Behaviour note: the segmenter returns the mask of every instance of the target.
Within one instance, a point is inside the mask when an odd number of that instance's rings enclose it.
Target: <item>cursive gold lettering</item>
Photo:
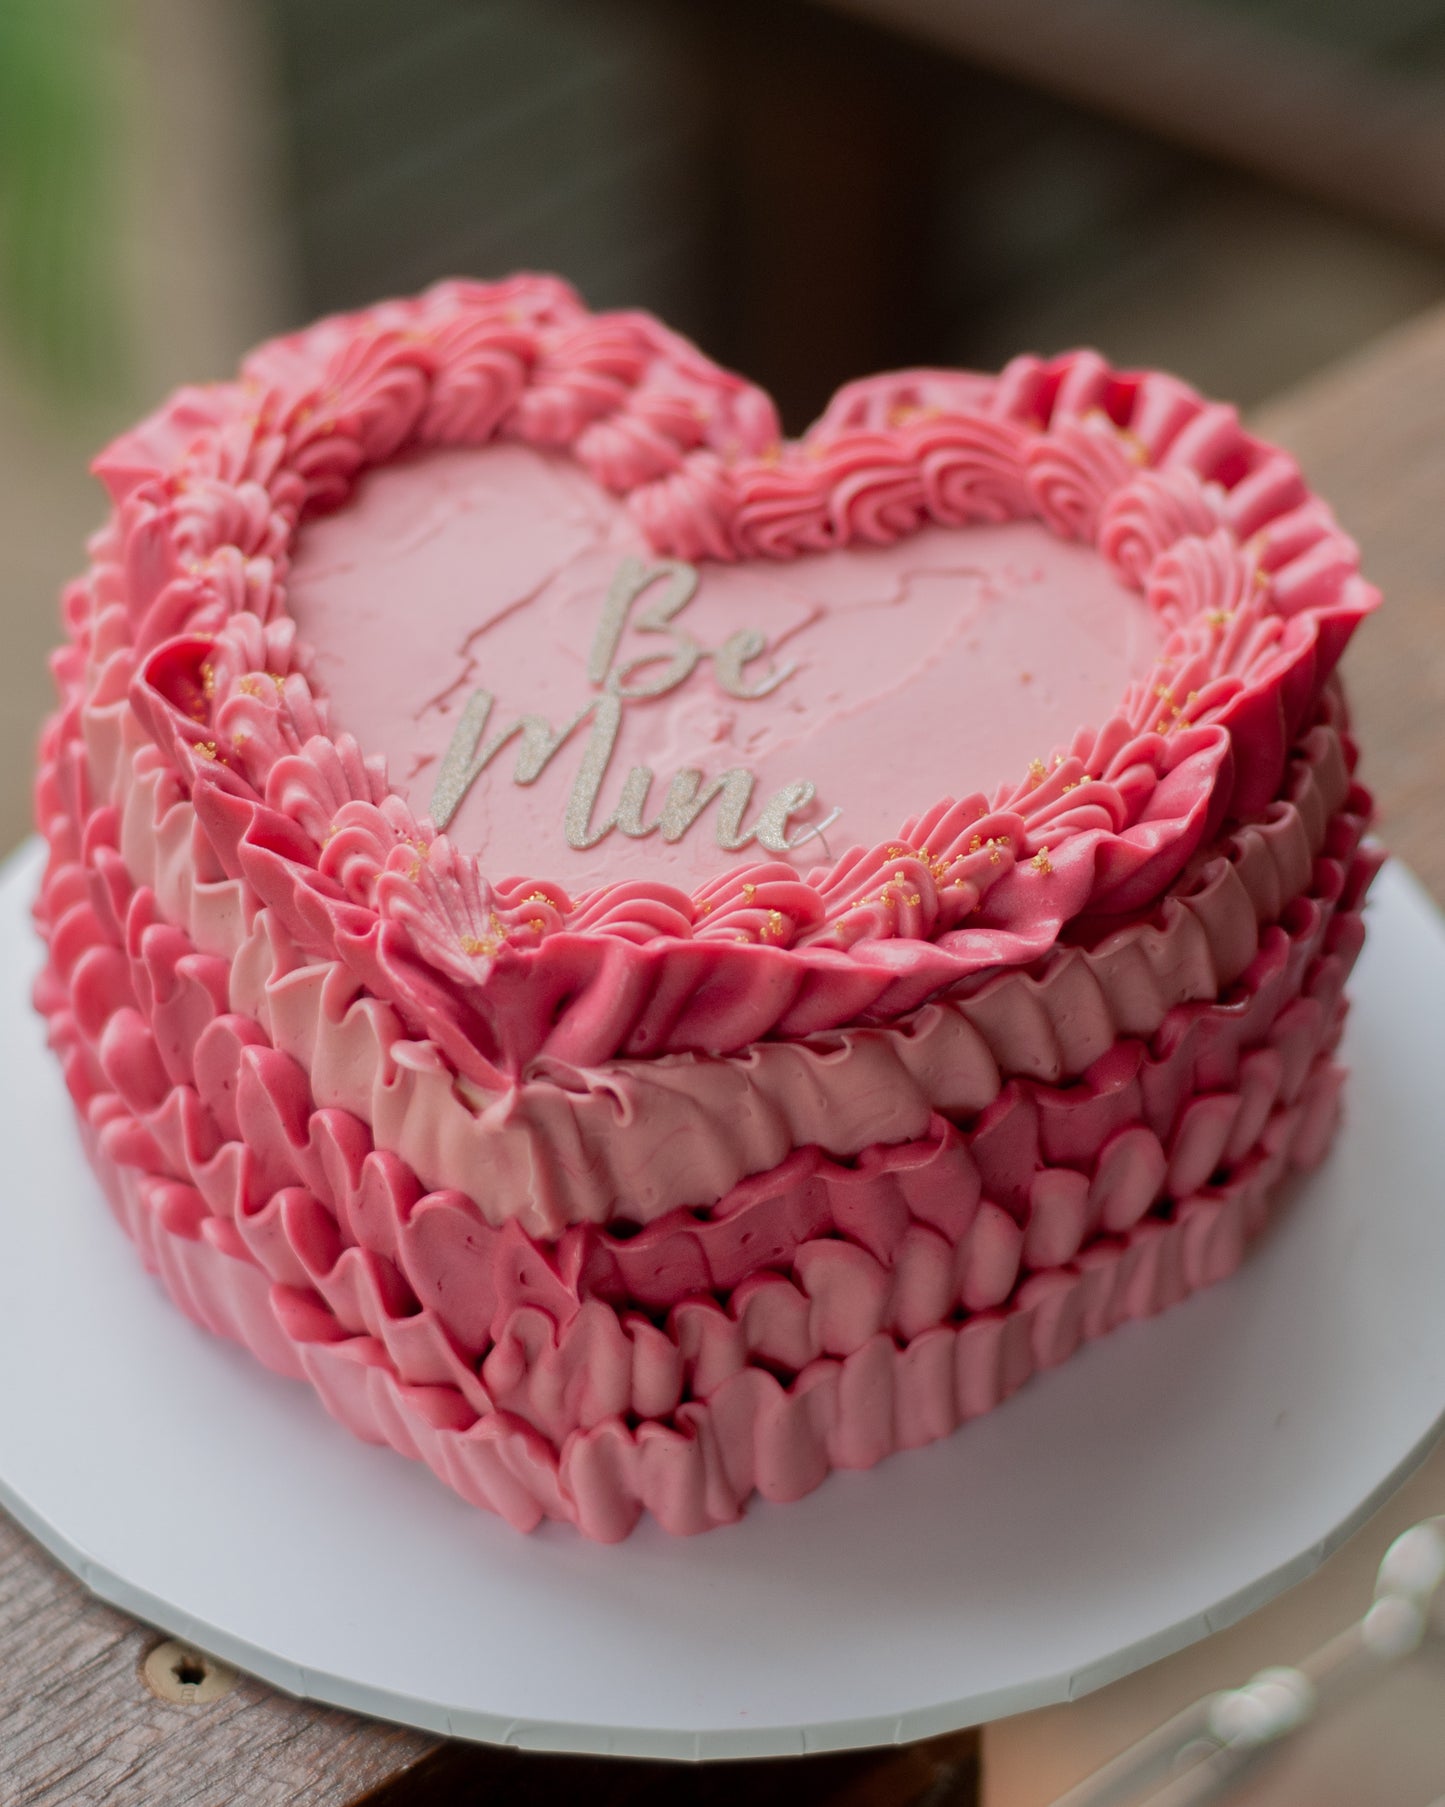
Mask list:
[[[740,700],[755,700],[770,694],[797,670],[797,664],[792,662],[777,668],[766,677],[750,687],[743,678],[742,667],[767,650],[766,638],[757,630],[745,628],[734,633],[712,654],[714,674],[721,689]]]
[[[773,852],[784,853],[795,849],[813,837],[822,838],[827,828],[843,813],[836,807],[818,823],[810,825],[790,837],[787,831],[789,818],[805,809],[817,793],[812,781],[795,781],[776,792],[760,815],[753,831],[759,844]]]
[[[564,817],[564,832],[568,845],[576,850],[586,850],[599,843],[615,824],[611,816],[594,830],[592,816],[620,726],[622,703],[613,693],[605,693],[596,703],[593,724],[569,798]]]
[[[695,567],[673,559],[648,564],[630,556],[622,562],[609,588],[589,654],[587,676],[597,693],[558,729],[536,713],[521,717],[485,741],[495,697],[480,689],[468,701],[441,762],[430,808],[438,829],[447,827],[472,784],[511,741],[520,738],[512,779],[523,786],[535,782],[565,742],[590,715],[591,725],[565,808],[563,823],[567,845],[581,852],[595,846],[613,830],[635,839],[659,833],[666,844],[682,839],[712,802],[718,802],[714,827],[718,846],[738,852],[754,840],[767,851],[784,855],[825,832],[843,813],[836,807],[821,820],[790,833],[790,821],[812,803],[817,787],[803,779],[782,786],[768,801],[751,827],[742,824],[756,784],[755,775],[738,765],[708,780],[698,768],[683,768],[671,779],[660,813],[649,821],[645,815],[655,772],[650,766],[631,766],[612,810],[601,822],[593,822],[628,703],[660,698],[684,684],[703,659],[710,659],[719,688],[741,701],[769,696],[798,669],[790,662],[749,684],[744,668],[768,652],[766,637],[755,628],[738,629],[713,651],[673,622],[694,597],[699,580]],[[615,664],[633,606],[657,585],[661,592],[630,623],[636,633],[666,636],[668,647]],[[630,682],[635,674],[661,665],[647,681]]]
[[[735,767],[704,783],[701,771],[695,768],[683,768],[672,779],[658,823],[664,842],[673,843],[680,840],[714,798],[721,797],[716,830],[718,845],[730,850],[740,849],[752,838],[752,832],[742,832],[741,821],[752,796],[755,780],[745,768]]]
[[[642,817],[654,775],[651,768],[644,766],[632,766],[629,771],[620,791],[618,800],[610,819],[613,826],[621,833],[631,838],[644,838],[658,830],[659,818],[645,823]]]
[[[514,738],[521,735],[513,781],[523,786],[534,782],[566,740],[596,706],[596,700],[589,701],[558,731],[541,715],[522,716],[479,749],[495,700],[490,692],[480,689],[469,699],[443,757],[431,800],[431,814],[438,831],[446,828],[471,785],[496,755]]]
[[[595,684],[604,684],[627,700],[661,696],[687,680],[705,651],[692,635],[670,624],[694,597],[699,581],[696,569],[679,561],[668,560],[644,567],[635,559],[626,559],[611,587],[589,661],[589,679]],[[665,655],[660,652],[640,655],[614,674],[611,669],[630,606],[649,589],[665,579],[663,594],[639,614],[634,626],[641,633],[668,635],[674,654],[660,676],[647,683],[629,687],[625,681],[631,673],[659,662]]]

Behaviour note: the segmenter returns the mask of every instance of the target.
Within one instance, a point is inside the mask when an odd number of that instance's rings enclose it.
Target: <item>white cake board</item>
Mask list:
[[[1150,1322],[1123,1328],[943,1444],[893,1458],[871,1473],[835,1475],[807,1500],[781,1508],[755,1502],[740,1525],[679,1542],[646,1522],[625,1545],[600,1548],[557,1526],[526,1537],[456,1499],[419,1466],[351,1439],[303,1386],[267,1374],[248,1355],[196,1329],[163,1297],[110,1217],[80,1152],[62,1083],[25,998],[39,957],[26,915],[39,864],[32,847],[0,875],[0,1144],[8,1150],[0,1292],[0,1501],[62,1562],[104,1599],[291,1692],[437,1732],[545,1750],[694,1758],[770,1755],[910,1740],[1084,1694],[1241,1617],[1313,1570],[1425,1456],[1445,1408],[1445,1214],[1441,1175],[1445,928],[1410,875],[1393,865],[1377,881],[1349,1036],[1349,1122],[1338,1148],[1236,1277]]]

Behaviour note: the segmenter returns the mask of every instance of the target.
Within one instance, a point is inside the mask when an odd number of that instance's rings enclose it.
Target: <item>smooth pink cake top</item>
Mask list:
[[[628,510],[567,458],[521,445],[425,452],[364,476],[347,507],[302,531],[287,597],[337,724],[386,757],[391,780],[419,814],[430,812],[443,756],[478,691],[494,698],[482,744],[530,714],[567,734],[532,782],[518,783],[519,740],[503,744],[467,789],[446,831],[493,874],[554,874],[574,896],[624,878],[657,878],[691,891],[729,868],[772,854],[803,871],[890,837],[925,764],[939,789],[994,791],[1067,742],[1078,727],[1105,722],[1130,682],[1150,669],[1163,641],[1161,620],[1093,550],[1057,538],[1035,520],[978,526],[966,534],[931,525],[892,545],[696,567],[696,590],[666,624],[645,626],[647,611],[666,591],[661,577],[634,599],[602,678],[588,674],[609,591],[625,561],[662,570]],[[816,795],[788,818],[785,848],[721,847],[721,795],[676,840],[606,828],[632,767],[653,772],[638,819],[656,823],[675,773],[693,767],[707,780],[740,767],[752,782],[740,828],[746,833],[783,787],[806,780]],[[568,845],[566,814],[608,684],[623,693],[618,732],[582,848]]]

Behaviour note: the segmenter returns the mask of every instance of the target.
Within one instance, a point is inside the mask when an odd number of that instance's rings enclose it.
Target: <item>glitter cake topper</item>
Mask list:
[[[843,813],[837,806],[818,822],[789,833],[789,822],[813,801],[817,787],[809,780],[794,780],[776,791],[749,827],[743,823],[756,783],[756,773],[737,765],[710,779],[697,767],[684,767],[671,778],[661,810],[649,820],[644,816],[655,773],[649,765],[631,766],[614,809],[599,823],[593,820],[627,703],[657,699],[684,685],[704,660],[710,661],[717,684],[741,702],[762,699],[777,690],[798,668],[791,662],[750,683],[744,669],[767,651],[766,637],[756,628],[741,628],[712,650],[675,622],[696,594],[700,577],[694,565],[670,558],[647,564],[631,556],[622,562],[608,591],[588,659],[587,676],[597,693],[559,728],[537,714],[522,715],[488,738],[487,731],[496,699],[493,692],[479,688],[468,700],[442,761],[430,803],[436,828],[445,830],[472,785],[513,740],[519,741],[512,776],[516,785],[532,785],[576,730],[590,718],[590,728],[562,821],[567,845],[576,850],[589,850],[614,830],[637,840],[659,833],[665,843],[678,842],[716,799],[715,840],[723,850],[739,851],[754,841],[770,852],[784,855],[825,832]],[[637,632],[667,636],[668,648],[614,664],[633,604],[660,585],[660,592],[630,623]],[[648,679],[635,676],[661,664],[663,669]]]

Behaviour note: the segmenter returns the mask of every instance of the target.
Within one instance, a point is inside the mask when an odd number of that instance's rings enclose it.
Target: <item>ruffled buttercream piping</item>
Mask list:
[[[120,948],[108,939],[101,911],[58,870],[48,885],[57,979],[70,988],[77,1030],[97,1041],[99,1063],[87,1087],[91,1093],[116,1085],[144,1134],[173,1149],[173,1176],[209,1187],[219,1140],[242,1138],[227,1172],[283,1154],[270,1185],[318,1184],[315,1170],[283,1151],[307,1146],[317,1098],[330,1098],[329,1064],[302,1046],[300,1062],[272,1048],[285,982],[277,983],[266,1026],[230,1013],[232,975],[220,959],[193,953],[185,934],[161,919],[149,889],[135,889],[123,904]],[[1168,1142],[1179,1103],[1196,1085],[1192,1067],[1176,1071],[1189,1037],[1178,1034],[1180,1024],[1205,1037],[1217,1065],[1220,1033],[1226,1030],[1236,1047],[1262,1035],[1284,996],[1299,990],[1338,901],[1355,910],[1362,879],[1353,877],[1359,822],[1342,813],[1324,824],[1328,852],[1315,861],[1310,893],[1282,901],[1282,927],[1266,931],[1227,1006],[1208,1000],[1174,1006],[1153,1029],[1154,1042],[1171,1050],[1153,1079],[1119,1061],[1141,1042],[1115,1038],[1093,1057],[1084,1089],[1002,1079],[969,1020],[961,1015],[941,1044],[936,1032],[946,1020],[934,1006],[931,1022],[904,1037],[890,1031],[816,1051],[817,1069],[797,1090],[805,1108],[821,1093],[825,1109],[812,1127],[827,1131],[827,1093],[839,1072],[864,1057],[854,1115],[864,1141],[832,1151],[846,1155],[864,1152],[880,1133],[897,1139],[899,1123],[871,1120],[860,1108],[867,1096],[888,1097],[913,1085],[932,1079],[922,1127],[925,1141],[938,1141],[938,1111],[978,1123],[966,1144],[994,1148],[983,1168],[993,1196],[1008,1201],[1023,1197],[1040,1146],[1048,1159],[1070,1149],[1077,1160],[1097,1157],[1100,1135],[1124,1127],[1149,1095],[1152,1133]],[[496,1228],[514,1217],[533,1234],[558,1234],[565,1224],[534,1212],[559,1195],[554,1185],[541,1185],[544,1157],[565,1169],[589,1162],[556,1109],[541,1114],[528,1160],[536,1199],[533,1216],[500,1208],[494,1191],[507,1174],[503,1141],[470,1157],[470,1174],[485,1170],[490,1184],[470,1207]],[[663,1145],[679,1139],[659,1096],[644,1105],[618,1073],[591,1075],[591,1096],[612,1103],[611,1128],[625,1142],[629,1121],[663,1131]],[[1003,1120],[1090,1120],[1092,1088],[1102,1084],[1113,1099],[1113,1116],[1094,1124],[1092,1144],[1035,1127],[1023,1144],[999,1139]],[[756,1075],[741,1068],[715,1104],[718,1121],[764,1123],[764,1094],[741,1110],[738,1088],[752,1089]],[[787,1164],[790,1149],[806,1144],[809,1123],[769,1106],[776,1137],[773,1159]],[[220,1112],[214,1128],[200,1135],[195,1125],[176,1143],[177,1089],[199,1099],[202,1114]],[[356,1131],[406,1155],[410,1145],[404,1129],[374,1109],[371,1127],[354,1118]],[[665,1214],[669,1202],[638,1177],[624,1209],[634,1222]],[[387,1063],[392,1072],[434,1073],[440,1069],[425,1048],[393,1043]],[[686,1064],[671,1075],[692,1116],[690,1144],[706,1121],[696,1115],[703,1072]],[[233,1217],[270,1195],[245,1183],[239,1195],[224,1177],[216,1208]],[[1030,1028],[1028,1001],[1018,997],[995,1023],[995,1038]],[[1046,978],[1036,993],[1067,1013],[1075,994]],[[494,1130],[526,1113],[523,1099],[498,1099]],[[714,1216],[734,1225],[742,1205],[734,1197],[719,1204]],[[970,1191],[949,1168],[944,1189],[961,1198]],[[797,1065],[808,1051],[783,1045],[775,1057]],[[1208,1080],[1233,1085],[1236,1056]],[[978,1021],[989,1027],[988,997],[973,1000]],[[319,1022],[336,1016],[335,1001],[324,1002]],[[599,1219],[616,1215],[617,1201],[607,1199]],[[654,1246],[643,1239],[637,1256],[651,1260]],[[694,1241],[704,1232],[691,1223],[683,1239]],[[293,976],[308,981],[315,969],[296,967]],[[249,1126],[242,1118],[247,1095],[253,1096]],[[422,1169],[422,1181],[435,1189],[438,1176]],[[1015,1149],[1002,1167],[997,1148]],[[1120,1100],[1130,1096],[1136,1101],[1119,1116]],[[161,1126],[154,1113],[164,1110],[171,1128]],[[665,1067],[649,1083],[668,1080]],[[292,1124],[276,1141],[277,1124]]]
[[[544,1210],[551,1221],[603,1217],[622,1200],[634,1212],[709,1200],[776,1157],[791,1137],[849,1155],[871,1140],[914,1135],[932,1109],[963,1110],[986,1103],[1002,1072],[1063,1081],[1078,1075],[1120,1035],[1151,1035],[1175,1003],[1218,996],[1242,974],[1258,948],[1261,908],[1274,916],[1307,885],[1326,827],[1314,849],[1297,811],[1288,805],[1267,825],[1239,836],[1233,855],[1217,856],[1161,920],[1117,931],[1095,948],[1059,949],[1038,972],[1006,971],[959,1001],[940,1000],[895,1023],[795,1041],[762,1043],[744,1056],[620,1061],[596,1069],[548,1061],[518,1087],[457,1091],[443,1069],[420,1068],[390,1078],[386,1047],[402,1033],[396,1020],[359,996],[354,982],[311,966],[271,990],[278,957],[267,934],[237,961],[235,995],[243,1008],[261,1014],[277,1042],[326,1079],[328,1093],[377,1127],[388,1142],[409,1152],[433,1184],[467,1186],[467,1174],[485,1166],[499,1212]],[[1333,849],[1346,857],[1362,816],[1330,817],[1342,832]],[[575,1148],[578,1158],[555,1163],[546,1150]],[[280,954],[280,971],[294,968],[294,956]]]
[[[271,1368],[309,1382],[329,1411],[356,1434],[421,1461],[464,1498],[527,1531],[549,1517],[608,1543],[626,1536],[646,1511],[673,1534],[694,1534],[735,1520],[754,1490],[775,1501],[802,1498],[834,1468],[868,1467],[892,1453],[948,1435],[1122,1320],[1148,1316],[1232,1272],[1269,1217],[1273,1193],[1288,1167],[1316,1160],[1333,1127],[1340,1074],[1325,1055],[1310,1067],[1293,1103],[1269,1113],[1257,1141],[1223,1180],[1177,1204],[1167,1219],[1149,1218],[1024,1281],[1003,1307],[920,1328],[904,1340],[880,1328],[845,1355],[815,1355],[790,1381],[776,1378],[766,1358],[788,1348],[797,1321],[769,1281],[728,1312],[701,1300],[674,1344],[642,1317],[593,1314],[567,1362],[541,1314],[518,1324],[477,1376],[427,1332],[407,1338],[408,1318],[388,1318],[379,1295],[374,1331],[348,1332],[314,1290],[273,1284],[225,1227],[195,1208],[195,1194],[150,1178],[116,1157],[124,1137],[94,1135],[94,1155],[119,1216],[179,1306],[209,1330],[240,1342]],[[546,1420],[567,1374],[575,1375],[569,1414],[551,1436],[500,1400],[524,1404]],[[818,1317],[820,1338],[853,1341],[847,1323],[830,1314]],[[739,1338],[759,1344],[764,1363],[738,1360]],[[531,1375],[542,1383],[536,1403],[514,1390]]]

